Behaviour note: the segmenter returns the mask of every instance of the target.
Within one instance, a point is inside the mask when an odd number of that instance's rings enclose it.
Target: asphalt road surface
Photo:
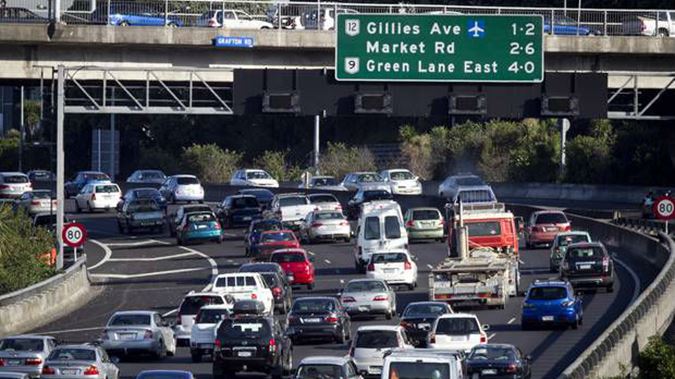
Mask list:
[[[118,235],[113,212],[96,214],[74,216],[88,228],[91,238],[87,245],[87,265],[100,293],[85,306],[72,313],[33,332],[51,334],[63,341],[74,342],[96,341],[111,313],[121,310],[156,310],[163,314],[172,315],[186,292],[204,289],[213,274],[236,271],[248,259],[244,256],[243,229],[228,230],[224,244],[203,244],[180,247],[167,235],[142,234],[134,236]],[[533,378],[556,378],[637,296],[642,286],[634,273],[618,261],[617,266],[617,280],[614,293],[588,292],[584,294],[584,325],[577,330],[566,329],[526,331],[520,330],[520,315],[522,298],[510,298],[505,310],[473,309],[482,323],[491,325],[488,334],[490,342],[511,343],[533,357]],[[353,245],[348,243],[310,245],[305,247],[314,254],[317,277],[316,288],[310,291],[303,288],[294,288],[294,296],[325,295],[334,296],[346,281],[363,276],[355,272],[353,262]],[[412,243],[409,250],[418,257],[418,287],[413,291],[402,290],[397,292],[397,303],[400,313],[408,302],[428,300],[427,275],[431,267],[443,259],[446,254],[445,244],[435,243]],[[133,378],[142,369],[183,369],[192,371],[199,379],[211,379],[211,364],[207,362],[195,364],[190,361],[189,349],[181,347],[175,356],[155,362],[146,357],[119,362],[122,378]],[[525,288],[533,279],[554,279],[548,268],[548,249],[521,250],[521,288]],[[347,353],[347,345],[339,345],[332,342],[295,345],[293,355],[295,365],[304,357],[314,355],[343,355]],[[397,324],[397,318],[387,321],[382,318],[353,321],[353,330],[362,325]]]

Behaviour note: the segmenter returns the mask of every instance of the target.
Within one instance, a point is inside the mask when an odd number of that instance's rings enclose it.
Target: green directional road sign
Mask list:
[[[367,81],[510,82],[542,82],[544,73],[543,20],[542,16],[418,14],[414,15],[394,14],[338,14],[335,60],[335,75],[337,80]]]

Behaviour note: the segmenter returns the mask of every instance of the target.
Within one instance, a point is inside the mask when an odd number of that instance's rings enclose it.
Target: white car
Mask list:
[[[406,169],[391,169],[382,171],[378,174],[386,183],[390,184],[392,193],[398,195],[422,195],[422,185],[418,177],[408,170]]]
[[[391,326],[387,325],[378,325],[374,326],[362,326],[358,328],[350,349],[350,355],[353,359],[358,369],[363,375],[374,376],[378,376],[381,374],[384,362],[384,356],[388,351],[398,349],[411,350],[415,349],[408,340],[404,330],[400,325]]]
[[[118,203],[122,196],[121,190],[117,184],[108,182],[93,182],[84,186],[80,192],[75,197],[75,201],[76,211],[79,212],[86,210],[90,212],[97,210],[115,210]]]
[[[392,250],[394,251],[375,252],[370,257],[370,261],[367,267],[367,277],[370,278],[383,280],[390,285],[405,285],[412,291],[417,285],[418,268],[413,258],[407,250]]]
[[[485,185],[485,182],[479,177],[475,175],[471,174],[459,174],[457,175],[449,176],[439,185],[438,190],[438,195],[443,198],[447,198],[451,199],[455,197],[459,191],[460,187],[466,188],[475,187],[481,187]]]
[[[208,305],[201,307],[196,317],[191,331],[190,350],[192,361],[196,363],[201,362],[203,355],[212,355],[214,350],[214,343],[218,326],[222,320],[229,316],[232,307],[223,305]]]
[[[311,204],[306,195],[302,193],[286,193],[282,194],[278,194],[274,196],[270,205],[269,210],[265,212],[264,216],[274,217],[280,220],[284,226],[294,230],[298,230],[301,224],[308,214],[312,212],[316,209],[315,205]]]
[[[0,198],[19,198],[24,192],[32,190],[32,185],[27,175],[19,172],[0,172]]]
[[[250,186],[255,187],[278,188],[280,184],[270,174],[263,170],[257,169],[242,169],[234,172],[230,181],[230,185],[235,186]]]
[[[303,379],[332,378],[355,379],[363,379],[359,373],[351,357],[347,356],[343,357],[331,356],[311,356],[303,359],[298,366],[295,374],[291,379]]]
[[[341,211],[318,210],[308,214],[300,225],[299,235],[301,239],[310,243],[320,240],[342,240],[349,243],[351,235],[351,228],[348,221]]]
[[[226,307],[228,309],[232,309],[235,300],[230,296],[219,293],[211,292],[198,292],[190,291],[183,299],[178,309],[174,330],[176,341],[178,346],[190,346],[191,335],[196,316],[201,308],[208,305],[217,305]]]
[[[260,273],[229,273],[216,276],[211,287],[211,291],[226,295],[230,295],[235,301],[244,300],[256,300],[264,305],[264,314],[272,315],[274,310],[274,298],[272,292],[264,280]]]
[[[23,209],[30,215],[34,215],[40,213],[56,213],[57,205],[56,200],[51,190],[34,190],[25,192],[15,201],[15,209]]]
[[[101,337],[101,345],[110,355],[117,356],[123,354],[129,354],[133,352],[148,352],[160,359],[166,355],[174,355],[176,351],[176,343],[173,331],[166,320],[159,313],[152,311],[120,311],[113,314],[106,325]]]
[[[340,185],[344,187],[351,191],[356,191],[362,186],[366,185],[381,184],[385,184],[380,176],[375,172],[353,172],[345,175]]]
[[[311,204],[315,206],[315,210],[328,211],[335,211],[342,212],[342,206],[338,199],[334,195],[327,193],[315,193],[311,194],[307,194],[307,198],[308,198]]]
[[[197,177],[193,175],[186,175],[175,175],[168,177],[158,190],[168,202],[175,203],[179,201],[184,201],[189,203],[193,201],[203,203],[205,194],[204,189]]]
[[[401,210],[399,204],[394,201],[373,201],[363,205],[362,214],[358,221],[356,233],[356,244],[354,252],[355,268],[359,271],[365,273],[366,266],[370,260],[370,255],[376,251],[395,250],[407,249],[408,243],[408,236],[405,227]]]
[[[467,313],[442,314],[434,323],[429,334],[428,346],[434,349],[451,350],[468,352],[476,345],[488,343],[488,338],[486,332],[489,328],[489,325],[481,325],[476,315]]]
[[[224,10],[214,10],[207,12],[201,16],[197,25],[215,28],[223,27],[229,29],[272,29],[273,25],[267,21],[256,20],[246,12],[241,10],[226,9]]]

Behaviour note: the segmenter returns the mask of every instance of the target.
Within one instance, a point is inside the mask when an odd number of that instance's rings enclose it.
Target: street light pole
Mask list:
[[[57,90],[56,141],[56,157],[57,161],[56,168],[56,184],[57,204],[56,227],[56,234],[58,250],[56,265],[56,270],[62,270],[64,263],[64,259],[63,255],[64,251],[63,246],[62,232],[64,223],[64,208],[65,204],[64,183],[64,170],[65,166],[64,159],[64,82],[65,67],[60,64],[57,69]]]
[[[20,89],[20,135],[19,152],[18,171],[21,172],[23,171],[23,155],[25,134],[24,111],[24,86],[21,86]]]
[[[61,0],[54,0],[54,20],[56,23],[60,23],[61,19]]]

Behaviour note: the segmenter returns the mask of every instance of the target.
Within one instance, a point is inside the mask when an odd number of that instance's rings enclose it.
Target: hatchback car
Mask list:
[[[165,221],[164,214],[158,204],[153,199],[139,199],[125,202],[121,209],[117,211],[117,222],[119,233],[132,233],[136,230],[143,229],[159,232],[163,230]]]
[[[409,342],[402,327],[398,326],[391,326],[379,325],[377,326],[362,326],[358,328],[351,345],[349,353],[356,365],[359,372],[366,376],[379,376],[381,374],[386,351],[396,349],[407,349],[411,350],[415,348]]]
[[[177,346],[189,346],[192,329],[197,314],[202,307],[208,305],[219,305],[231,308],[234,304],[234,299],[228,295],[212,292],[189,292],[183,299],[178,309],[176,316],[175,324],[173,328],[176,339]]]
[[[167,214],[166,219],[166,223],[168,227],[171,238],[176,236],[176,228],[181,222],[184,218],[186,214],[191,213],[211,212],[210,206],[205,204],[186,204],[178,208],[175,213],[171,214]]]
[[[260,241],[260,237],[263,232],[270,231],[278,231],[284,229],[281,221],[274,219],[264,219],[260,220],[256,220],[252,221],[244,237],[245,247],[245,256],[257,255],[257,246]]]
[[[235,186],[249,186],[256,187],[279,188],[279,183],[270,174],[263,170],[257,169],[242,169],[234,172],[230,181],[230,185]]]
[[[194,242],[212,241],[220,244],[223,240],[223,232],[219,222],[216,219],[215,215],[211,212],[200,212],[198,213],[187,213],[181,222],[176,226],[176,239],[178,245],[183,245],[187,243]]]
[[[142,199],[150,199],[156,202],[162,209],[166,209],[167,203],[166,199],[161,194],[158,189],[146,187],[140,188],[128,189],[118,204],[118,211],[123,206],[125,202]]]
[[[19,172],[0,172],[0,198],[19,198],[24,192],[32,190],[32,185],[27,175]]]
[[[574,231],[570,232],[565,232],[557,234],[553,241],[551,248],[550,263],[550,271],[555,273],[559,272],[560,263],[564,256],[568,246],[574,243],[587,242],[591,242],[591,238],[589,233],[584,231]]]
[[[106,174],[102,172],[98,171],[79,171],[76,175],[71,181],[65,183],[65,197],[71,197],[76,196],[82,189],[85,185],[91,182],[110,182],[111,178]]]
[[[42,182],[52,182],[56,180],[56,176],[53,172],[46,170],[30,170],[27,174],[31,183]]]
[[[513,379],[531,379],[531,357],[525,355],[515,346],[508,344],[481,344],[473,348],[468,355],[466,359],[467,373],[470,378],[484,378],[507,377]]]
[[[34,190],[25,192],[16,200],[15,205],[16,210],[22,209],[30,215],[34,215],[38,213],[56,213],[57,207],[57,202],[51,190]]]
[[[417,266],[409,252],[405,250],[391,250],[393,251],[376,252],[371,255],[366,274],[368,278],[379,279],[383,280],[390,285],[403,285],[408,287],[412,291],[417,285]]]
[[[281,266],[276,263],[268,262],[261,262],[257,263],[249,263],[241,265],[238,272],[256,272],[261,274],[265,282],[272,292],[274,299],[274,303],[276,310],[283,314],[287,313],[291,306],[293,298],[292,289],[287,276]]]
[[[160,170],[136,170],[127,178],[126,182],[129,183],[159,184],[160,186],[166,179],[166,175]]]
[[[332,297],[302,297],[295,300],[287,318],[288,322],[288,327],[287,332],[291,338],[294,344],[307,339],[318,338],[327,338],[333,340],[338,343],[343,343],[351,338],[351,321],[349,316],[336,298]]]
[[[572,285],[566,281],[536,281],[527,289],[527,294],[522,307],[521,324],[522,330],[528,330],[535,326],[550,325],[556,325],[569,326],[576,330],[583,322],[583,300],[579,297],[575,295]]]
[[[346,217],[342,214],[341,210],[318,210],[309,213],[300,225],[299,233],[301,240],[311,243],[319,241],[330,241],[341,240],[348,243],[351,238],[351,227]]]
[[[216,333],[216,329],[221,321],[229,317],[232,307],[223,305],[206,305],[201,307],[197,314],[191,331],[190,342],[190,350],[192,361],[196,363],[201,361],[204,355],[212,355],[215,346],[214,341]]]
[[[11,336],[0,339],[0,375],[6,372],[15,372],[28,374],[31,378],[36,378],[40,376],[45,361],[47,357],[57,344],[55,339],[49,336],[33,335],[21,335],[17,336]]]
[[[473,314],[465,313],[453,313],[439,316],[434,323],[429,334],[428,341],[428,346],[435,349],[451,350],[469,352],[474,346],[487,343],[488,339],[486,332],[490,327],[487,325],[481,325],[477,316]]]
[[[271,262],[279,264],[286,274],[289,280],[292,285],[305,285],[310,290],[314,288],[315,282],[315,268],[313,262],[313,258],[309,257],[307,252],[302,249],[283,249],[274,251],[269,258]]]
[[[539,245],[544,244],[548,245],[552,243],[556,235],[561,232],[567,232],[571,231],[571,224],[564,213],[562,211],[547,210],[543,211],[537,211],[531,214],[525,233],[526,245],[527,248],[533,248]]]
[[[345,175],[340,185],[344,187],[351,191],[356,191],[364,185],[371,185],[375,183],[384,184],[381,177],[377,173],[373,172],[353,172]]]
[[[408,338],[414,346],[426,346],[430,330],[436,319],[442,315],[454,313],[452,309],[448,303],[442,302],[424,301],[426,302],[413,302],[408,304],[400,316],[400,324],[404,329]]]
[[[417,240],[430,239],[440,241],[444,240],[444,229],[445,223],[443,217],[438,209],[429,207],[421,207],[419,208],[411,208],[407,210],[404,216],[404,223],[410,240]]]
[[[291,378],[298,379],[336,378],[351,379],[362,379],[354,362],[350,357],[322,356],[312,356],[302,359],[297,367],[296,374]]]
[[[391,169],[389,170],[380,171],[379,175],[383,180],[386,183],[390,184],[392,193],[398,195],[422,195],[422,185],[418,177],[408,170],[406,169]]]
[[[271,254],[274,250],[285,249],[300,248],[300,243],[293,232],[289,230],[284,229],[280,230],[275,230],[262,232],[258,241],[254,249],[252,249],[255,261],[268,261]]]
[[[348,282],[344,289],[339,292],[340,300],[346,310],[351,316],[366,315],[384,315],[386,319],[391,319],[396,312],[396,295],[393,289],[387,285],[385,281],[378,279],[353,279]]]
[[[486,184],[481,178],[475,175],[466,173],[467,174],[458,174],[447,177],[438,187],[438,195],[443,198],[451,199],[455,198],[460,188],[468,188],[481,187]]]
[[[575,289],[591,287],[597,288],[604,287],[607,292],[612,292],[614,283],[614,264],[605,247],[601,242],[583,242],[570,245],[567,248],[560,265],[560,275],[562,280],[567,280],[573,285]]]
[[[142,354],[149,354],[157,359],[161,359],[167,355],[174,355],[176,351],[176,345],[173,331],[166,320],[158,313],[153,311],[119,311],[112,315],[101,335],[101,345],[108,354],[115,356]]]
[[[215,213],[224,228],[229,228],[245,226],[246,227],[254,220],[262,218],[262,210],[255,196],[251,195],[233,195],[225,198],[217,207]]]
[[[46,360],[41,373],[40,378],[49,379],[74,378],[105,379],[119,379],[119,368],[113,363],[104,349],[100,346],[89,344],[78,344],[76,345],[61,345],[56,347],[49,355]]]
[[[205,194],[204,193],[204,189],[198,178],[193,175],[174,175],[169,177],[168,177],[159,189],[160,193],[170,202],[174,204],[180,201],[183,202],[198,202],[203,203]]]
[[[91,182],[84,186],[80,192],[80,193],[75,196],[75,206],[77,212],[81,212],[84,210],[91,212],[98,210],[108,211],[115,210],[122,196],[121,191],[118,185],[110,182]]]

